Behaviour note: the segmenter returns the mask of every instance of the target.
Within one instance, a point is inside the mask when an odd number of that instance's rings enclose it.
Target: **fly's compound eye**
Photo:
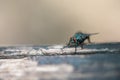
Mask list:
[[[74,42],[77,42],[76,38],[73,38]]]

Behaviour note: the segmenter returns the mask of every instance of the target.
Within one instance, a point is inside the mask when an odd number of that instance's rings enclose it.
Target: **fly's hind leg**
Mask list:
[[[90,36],[87,38],[89,44],[90,42],[91,44]]]

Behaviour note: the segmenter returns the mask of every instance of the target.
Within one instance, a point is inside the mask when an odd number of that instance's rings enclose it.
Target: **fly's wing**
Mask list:
[[[100,34],[98,33],[91,33],[87,35],[90,35],[88,36]]]

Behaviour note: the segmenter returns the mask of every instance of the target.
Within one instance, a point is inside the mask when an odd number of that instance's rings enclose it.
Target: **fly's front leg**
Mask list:
[[[67,45],[70,46],[71,45],[72,37],[70,37],[69,42]]]

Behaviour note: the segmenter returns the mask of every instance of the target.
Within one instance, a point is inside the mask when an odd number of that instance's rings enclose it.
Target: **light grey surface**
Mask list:
[[[34,55],[35,56],[28,54],[30,55],[24,56],[26,55],[21,56],[17,54],[13,53],[15,49],[17,52],[18,50],[18,48],[22,50],[25,49],[27,49],[28,51],[32,50],[30,49],[39,50],[40,46],[27,47],[5,47],[1,47],[0,50],[2,53],[0,61],[0,79],[3,80],[119,80],[120,78],[120,56],[119,52],[120,53],[119,49],[120,47],[119,43],[109,43],[105,44],[96,44],[86,45],[84,51],[83,49],[83,53],[85,50],[97,50],[100,52],[95,52],[93,55],[91,51],[91,54],[83,54],[65,55],[53,55],[49,56],[44,55],[40,56]],[[9,52],[10,51],[3,53],[5,50],[12,50],[13,48],[13,51]],[[42,45],[42,48],[48,49],[44,46],[44,48]],[[104,49],[108,51],[102,51],[100,50],[105,50]],[[8,56],[4,56],[2,55],[10,55]],[[53,47],[48,47],[51,48]]]

